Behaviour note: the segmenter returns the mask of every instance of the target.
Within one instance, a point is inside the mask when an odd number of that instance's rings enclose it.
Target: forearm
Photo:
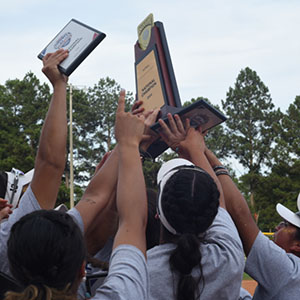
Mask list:
[[[39,147],[35,162],[35,169],[33,178],[31,184],[32,190],[42,209],[54,209],[62,175],[65,167],[66,153],[67,126],[66,109],[66,84],[61,82],[55,86],[52,98],[39,141]]]
[[[47,164],[55,168],[63,171],[65,166],[65,159],[67,132],[66,102],[66,83],[62,81],[55,85],[52,98],[48,112],[42,129],[37,156],[36,160]]]
[[[140,216],[138,219],[144,227],[147,220],[147,204],[144,200],[146,195],[145,183],[142,169],[142,165],[138,149],[137,147],[129,146],[127,147],[120,147],[119,151],[120,159],[118,177],[120,179],[118,182],[117,205],[117,209],[119,214],[120,221],[126,220],[135,219],[134,215]]]
[[[116,189],[118,174],[118,164],[119,160],[118,145],[117,145],[102,167],[99,169],[91,180],[87,188],[78,204],[77,203],[76,208],[80,213],[83,220],[85,233],[89,230],[98,217],[102,219],[105,218],[103,215],[104,211],[108,212],[107,208],[110,207],[112,210],[115,206],[115,204],[110,202],[116,201],[114,196]]]
[[[94,255],[101,249],[102,249],[107,242],[109,238],[114,237],[117,231],[118,227],[118,216],[116,208],[116,203],[115,198],[117,194],[113,193],[109,200],[109,202],[102,212],[97,215],[90,225],[85,235],[85,239],[87,247],[88,254]]]
[[[247,203],[245,199],[233,181],[230,176],[224,174],[217,176],[223,188],[224,195],[226,204],[226,208],[235,223],[238,230],[243,243],[245,253],[248,254],[252,246],[259,231],[257,226],[253,219],[249,208]],[[205,152],[208,159],[212,167],[219,166],[223,165],[218,159],[208,148]]]
[[[224,199],[224,196],[222,186],[211,166],[204,152],[198,149],[194,149],[193,147],[189,146],[188,148],[184,149],[185,150],[181,152],[188,158],[185,159],[188,159],[196,165],[203,169],[212,177],[216,184],[220,193],[220,206],[224,208],[226,207]]]
[[[130,244],[135,246],[141,250],[146,255],[146,243],[145,232],[147,221],[147,203],[145,183],[138,148],[133,146],[119,147],[120,162],[119,165],[117,195],[117,207],[119,218],[119,227],[114,244],[114,248],[121,244]]]

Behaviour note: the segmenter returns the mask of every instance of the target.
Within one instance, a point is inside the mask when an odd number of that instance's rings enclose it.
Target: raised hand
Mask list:
[[[162,119],[159,119],[159,124],[160,122],[161,128],[160,135],[163,140],[172,150],[176,151],[176,148],[179,147],[180,142],[184,140],[190,127],[190,124],[189,119],[186,119],[185,124],[185,126],[183,125],[181,120],[179,116],[175,113],[174,118],[170,113],[167,115],[169,123],[169,127]]]
[[[115,131],[115,135],[117,140],[119,144],[136,145],[138,146],[143,137],[145,125],[144,122],[146,118],[142,115],[134,115],[131,113],[125,111],[125,90],[121,90],[119,100],[116,116]]]
[[[44,58],[43,59],[43,66],[42,71],[47,77],[54,87],[57,83],[62,82],[67,83],[68,78],[60,72],[58,68],[58,64],[68,57],[69,53],[68,50],[60,49],[55,52],[46,54]]]

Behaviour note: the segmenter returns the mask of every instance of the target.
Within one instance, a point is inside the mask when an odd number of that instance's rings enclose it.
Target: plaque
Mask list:
[[[191,121],[190,122],[191,127],[197,128],[197,127],[201,126],[203,132],[225,121],[226,117],[222,113],[217,110],[204,100],[200,100],[195,102],[190,105],[179,110],[175,113],[179,115],[184,125],[187,118]],[[159,133],[161,127],[158,122],[151,126],[151,129]],[[163,118],[164,122],[168,125],[168,118]]]
[[[37,57],[41,59],[48,53],[52,53],[62,48],[62,49],[69,50],[69,56],[65,60],[60,63],[58,67],[61,72],[66,75],[69,76],[80,64],[95,48],[105,37],[106,35],[102,32],[80,22],[72,18],[71,20],[55,37],[41,52]]]
[[[152,49],[136,67],[137,81],[139,83],[137,87],[138,99],[143,101],[143,106],[146,111],[157,108],[161,108],[164,104],[164,97],[159,72],[156,53]]]

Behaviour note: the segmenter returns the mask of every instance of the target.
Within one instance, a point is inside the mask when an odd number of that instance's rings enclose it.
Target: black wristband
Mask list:
[[[222,175],[226,175],[230,177],[231,177],[228,171],[226,170],[227,171],[223,170],[220,170],[215,172],[216,176]]]
[[[216,173],[217,170],[226,170],[227,172],[227,170],[224,166],[220,165],[218,166],[214,166],[213,169]]]

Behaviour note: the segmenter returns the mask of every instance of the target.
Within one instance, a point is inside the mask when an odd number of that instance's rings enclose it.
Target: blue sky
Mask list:
[[[164,23],[173,65],[182,102],[200,96],[207,97],[213,104],[220,104],[220,100],[225,98],[229,87],[234,85],[238,72],[247,66],[255,70],[269,89],[275,106],[285,111],[294,100],[296,95],[300,95],[300,41],[299,37],[300,27],[300,1],[286,0],[261,0],[243,1],[239,0],[181,1],[174,0],[130,1],[102,1],[98,0],[70,1],[9,0],[1,2],[0,13],[1,52],[0,59],[0,85],[8,79],[21,78],[31,69],[42,82],[47,81],[41,71],[41,61],[37,59],[37,55],[43,48],[72,17],[106,33],[107,37],[79,67],[71,76],[69,80],[72,84],[82,86],[93,86],[100,78],[108,76],[113,78],[127,90],[135,92],[134,63],[134,45],[137,39],[137,26],[151,11],[154,15],[154,19]]]

